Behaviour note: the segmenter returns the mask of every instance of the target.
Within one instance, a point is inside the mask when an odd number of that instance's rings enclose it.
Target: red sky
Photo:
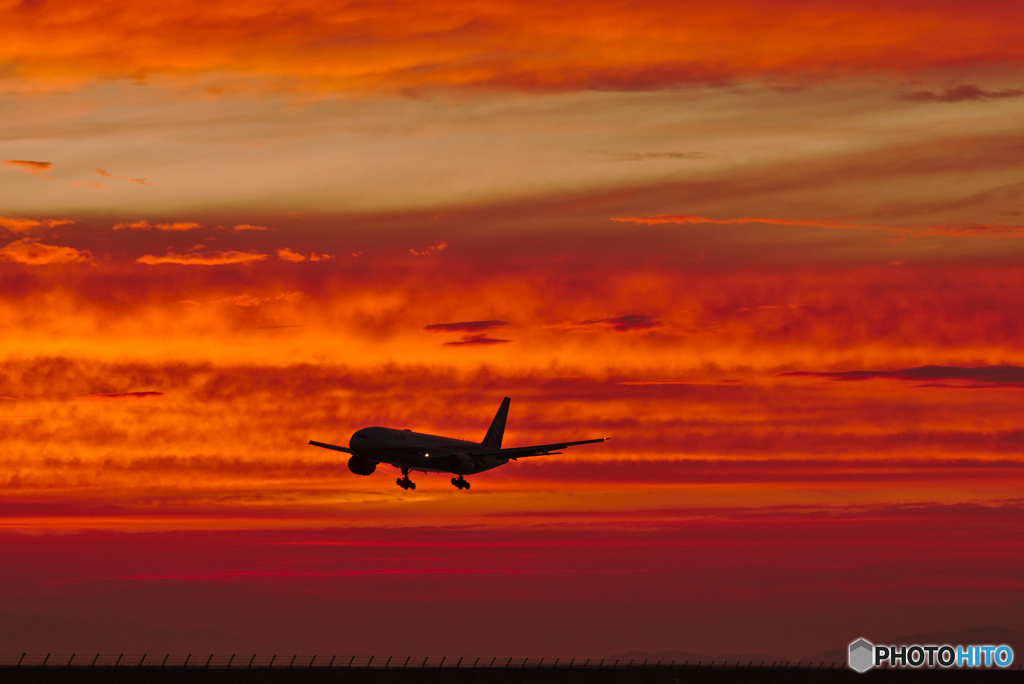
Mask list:
[[[771,653],[795,659],[865,638],[996,625],[1024,631],[1022,568],[1024,224],[1020,154],[1024,75],[1016,2],[701,3],[457,4],[382,2],[336,9],[313,2],[175,4],[173,8],[49,1],[0,3],[0,405],[0,582],[0,633],[13,650],[285,649],[297,652],[599,658],[624,650]],[[608,436],[612,441],[487,472],[461,493],[440,476],[419,476],[415,493],[395,487],[390,468],[362,478],[309,439],[345,444],[354,429],[377,424],[480,440],[503,395],[513,397],[506,444]]]

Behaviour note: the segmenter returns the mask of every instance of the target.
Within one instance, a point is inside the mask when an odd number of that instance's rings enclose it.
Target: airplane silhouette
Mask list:
[[[604,438],[510,448],[501,448],[510,402],[510,398],[505,396],[484,438],[480,443],[384,427],[369,427],[358,430],[351,436],[349,448],[310,440],[310,445],[352,454],[347,465],[354,474],[369,476],[374,472],[378,463],[387,463],[401,470],[403,477],[396,479],[396,484],[406,489],[415,489],[416,485],[409,478],[409,471],[453,473],[459,476],[450,482],[459,489],[470,489],[470,484],[463,476],[483,472],[506,464],[511,460],[526,457],[559,454],[557,450],[577,445],[604,442]]]

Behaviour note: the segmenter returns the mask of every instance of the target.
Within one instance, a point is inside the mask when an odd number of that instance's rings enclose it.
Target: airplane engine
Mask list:
[[[462,454],[453,454],[448,457],[448,466],[450,471],[456,474],[464,475],[468,474],[472,474],[476,472],[475,462],[467,456]]]
[[[356,455],[352,455],[348,462],[348,468],[355,474],[367,476],[372,474],[375,470],[377,463],[371,460]]]

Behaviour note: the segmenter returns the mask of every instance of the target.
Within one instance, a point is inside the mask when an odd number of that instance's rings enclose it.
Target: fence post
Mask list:
[[[457,668],[460,667],[463,657],[460,657],[455,667]]]
[[[138,667],[142,667],[143,664],[148,654],[144,653],[138,665]]]
[[[123,653],[121,654],[120,654],[116,662],[114,667],[118,667],[120,662],[123,657]]]
[[[411,658],[411,656],[407,656],[407,658],[403,665],[403,669],[405,669],[407,667],[408,663]]]
[[[293,654],[293,657],[290,662],[288,667],[291,669],[297,657],[297,654]]]
[[[205,668],[208,669],[209,669],[210,663],[212,660],[213,654],[210,654],[210,655],[207,661],[206,660]]]
[[[480,657],[477,657],[476,660],[473,665],[473,669],[476,669],[478,663],[480,659]]]
[[[183,669],[186,668],[187,668],[190,658],[191,654],[187,654],[186,660],[185,661],[183,665]]]
[[[90,666],[91,667],[95,666],[96,661],[97,661],[100,654],[98,653],[97,653],[92,662]]]
[[[311,668],[313,668],[313,664],[316,658],[316,655],[314,655],[311,660],[309,666]]]
[[[268,666],[268,668],[272,668],[274,660],[276,659],[276,654],[274,654]]]
[[[334,660],[335,660],[336,656],[337,655],[333,655],[329,663],[328,667],[329,669],[332,668]]]
[[[543,656],[537,666],[539,669],[542,665],[544,660]],[[524,666],[525,668],[525,664],[524,662]]]
[[[427,657],[425,657],[423,662],[421,665],[421,669],[425,668],[429,656]]]
[[[161,667],[162,669],[165,665],[169,657],[169,654],[166,654],[164,659],[162,662]]]
[[[247,669],[251,669],[253,663],[256,656],[254,653],[247,666]]]
[[[353,661],[354,661],[355,657],[354,655],[353,655],[350,660],[349,664],[348,665],[348,669],[351,669]]]
[[[438,667],[440,668],[443,667],[444,661],[445,663],[446,656],[443,656]]]
[[[227,669],[231,669],[231,665],[235,656],[235,654],[232,654],[231,658],[229,660],[227,665]]]
[[[18,662],[18,666],[20,669],[21,664],[24,659],[26,655],[24,652]]]
[[[368,662],[366,667],[368,668],[371,666],[375,656],[371,656]]]
[[[43,666],[45,666],[50,656],[50,654],[48,653],[43,662]]]
[[[494,657],[491,662],[489,666],[489,669],[492,669],[495,661],[496,661],[496,657]]]
[[[69,659],[67,666],[70,667],[75,656],[75,653],[73,653]]]
[[[388,669],[393,656],[389,656],[385,664],[385,668],[383,669]]]

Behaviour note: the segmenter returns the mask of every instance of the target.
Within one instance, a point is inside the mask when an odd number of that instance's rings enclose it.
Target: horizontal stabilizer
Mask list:
[[[348,448],[315,441],[310,441],[309,444],[315,446],[347,453],[354,454],[355,452]]]

